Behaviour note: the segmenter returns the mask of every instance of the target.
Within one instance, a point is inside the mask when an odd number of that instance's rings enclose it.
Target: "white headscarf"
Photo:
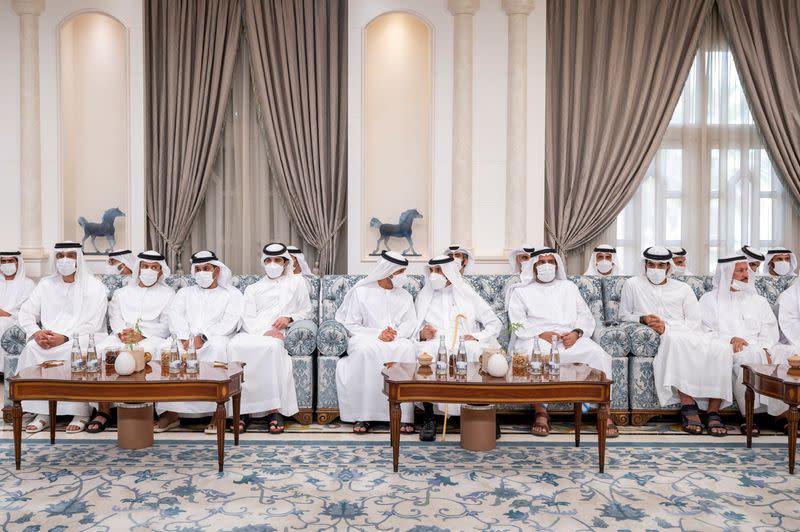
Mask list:
[[[517,261],[517,257],[521,255],[525,255],[530,256],[536,249],[532,246],[524,246],[519,248],[512,250],[508,258],[510,269],[512,275],[519,275],[521,272],[519,265]]]
[[[769,265],[772,259],[777,255],[786,254],[790,254],[790,261],[791,271],[788,275],[794,275],[796,272],[798,264],[796,256],[792,251],[786,248],[769,249],[766,254],[766,259],[762,265],[762,273],[767,276],[772,276],[769,270]]]
[[[733,279],[733,274],[737,264],[748,261],[748,257],[742,254],[719,259],[716,268],[713,279],[713,289],[711,293],[716,300],[717,304],[717,319],[716,330],[720,330],[720,323],[726,323],[739,319],[740,313],[732,303],[732,299],[735,293],[731,291],[731,283]],[[753,274],[748,267],[749,280],[747,291],[756,294],[753,278]]]
[[[643,269],[642,274],[646,273],[646,265],[648,261],[660,263],[669,263],[674,270],[674,265],[672,262],[673,255],[669,248],[658,246],[652,246],[645,249],[642,254],[642,267]]]
[[[453,256],[452,254],[457,252],[461,253],[467,257],[467,264],[463,273],[466,274],[471,270],[471,267],[474,261],[474,257],[471,251],[459,245],[455,244],[451,244],[448,248],[444,250],[443,255],[449,256]]]
[[[584,275],[591,276],[620,275],[622,270],[622,266],[615,247],[605,244],[604,244],[594,248],[591,253],[586,271]],[[596,267],[597,263],[596,256],[599,253],[611,253],[612,257],[612,270],[607,274],[603,274],[598,271]]]
[[[263,264],[267,258],[276,257],[283,257],[286,261],[283,272],[279,278],[283,277],[288,278],[294,276],[294,266],[290,249],[282,243],[268,243],[262,250],[261,260]],[[268,276],[264,276],[261,280],[270,280]]]
[[[24,290],[27,279],[25,264],[22,254],[18,251],[10,251],[8,252],[0,252],[0,258],[13,258],[17,259],[17,270],[14,279],[10,281],[6,281],[5,276],[0,273],[0,286],[5,286],[5,290],[0,290],[0,293],[4,293],[5,299],[9,308],[13,308],[19,303],[18,299]],[[27,297],[23,295],[21,296],[24,300]]]
[[[534,265],[540,257],[547,255],[553,255],[556,261],[557,266],[556,275],[554,280],[567,280],[567,273],[562,259],[555,249],[547,247],[538,249],[531,254],[531,259],[524,264],[520,277],[520,281],[509,286],[506,296],[506,309],[508,309],[512,293],[516,289],[526,286],[532,283],[543,284],[550,284],[548,283],[540,283],[534,274]]]
[[[289,261],[293,263],[292,258],[297,260],[300,266],[301,270],[301,274],[306,275],[313,275],[313,272],[309,266],[302,252],[298,247],[292,245],[286,246],[286,247],[291,257]]]
[[[678,266],[675,264],[674,259],[676,257],[686,257],[687,252],[684,248],[680,247],[670,247],[666,248],[672,253],[671,266],[672,264],[671,274],[680,275],[692,275],[691,271],[689,270],[688,265],[684,266],[685,270],[683,273],[678,274],[677,271]]]
[[[426,282],[417,297],[416,302],[418,323],[413,336],[417,337],[423,325],[425,317],[436,292],[428,281],[431,271],[431,266],[441,266],[442,273],[451,284],[455,301],[458,308],[476,307],[476,298],[481,298],[470,285],[463,279],[453,258],[446,255],[442,255],[431,258],[424,268]]]
[[[139,280],[139,270],[141,262],[158,262],[161,266],[162,273],[157,282],[157,284],[168,286],[165,279],[171,275],[171,271],[167,264],[165,257],[157,251],[149,250],[138,254],[131,268],[132,274],[128,282],[129,285],[138,286]]]
[[[218,259],[214,252],[205,250],[203,251],[198,251],[191,256],[191,273],[194,274],[196,266],[200,264],[210,263],[220,268],[220,272],[217,281],[219,286],[227,289],[232,287],[230,285],[232,274],[231,270],[223,263]]]
[[[109,253],[108,256],[109,259],[114,259],[120,262],[126,266],[132,273],[131,277],[136,277],[138,265],[135,260],[131,251],[129,250],[122,250]]]
[[[407,267],[409,263],[407,259],[398,253],[393,251],[383,251],[374,268],[365,278],[357,282],[345,295],[342,303],[336,313],[337,316],[345,316],[350,313],[352,304],[352,295],[356,288],[367,285],[374,284],[381,280],[389,277],[397,271]]]
[[[77,254],[75,278],[74,285],[77,289],[76,295],[80,296],[72,299],[73,311],[71,315],[75,321],[72,325],[64,328],[69,332],[74,334],[77,323],[82,314],[82,308],[85,297],[83,297],[88,291],[91,283],[96,283],[102,286],[86,265],[82,245],[73,241],[66,241],[55,244],[49,260],[51,269],[54,273],[45,278],[55,280],[62,282],[62,275],[56,270],[56,256],[58,252],[65,251],[75,251]]]
[[[753,273],[758,273],[758,271],[766,260],[764,253],[760,250],[744,244],[741,248],[741,251],[747,258],[748,263],[759,262],[759,268]]]

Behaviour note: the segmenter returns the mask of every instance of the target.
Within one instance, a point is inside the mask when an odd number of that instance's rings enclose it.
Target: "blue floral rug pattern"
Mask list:
[[[625,530],[668,529],[689,530],[800,529],[800,476],[789,476],[785,443],[761,443],[749,450],[740,442],[646,444],[615,441],[607,451],[606,474],[597,473],[597,447],[589,442],[578,449],[560,442],[500,443],[494,452],[472,454],[454,444],[426,444],[403,440],[399,474],[392,473],[390,446],[382,442],[243,442],[240,447],[226,446],[226,472],[217,473],[214,442],[158,441],[154,447],[140,451],[122,451],[109,442],[59,442],[26,441],[23,445],[23,469],[15,471],[11,441],[3,438],[0,467],[0,528],[8,530],[276,530],[292,529],[411,530]]]

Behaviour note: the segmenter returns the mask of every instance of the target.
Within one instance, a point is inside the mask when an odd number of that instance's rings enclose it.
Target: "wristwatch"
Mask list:
[[[208,341],[208,337],[204,334],[200,334],[199,336],[202,340],[204,344],[205,343]]]

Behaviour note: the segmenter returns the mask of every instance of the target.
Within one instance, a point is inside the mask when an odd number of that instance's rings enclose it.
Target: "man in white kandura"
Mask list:
[[[0,339],[8,329],[17,324],[19,310],[24,301],[28,299],[36,284],[35,282],[26,276],[24,259],[19,251],[0,252]],[[0,346],[0,374],[4,373],[4,361],[6,353]]]
[[[508,257],[510,272],[513,275],[517,275],[521,274],[523,264],[529,260],[530,260],[530,254],[534,252],[535,248],[532,246],[524,246],[513,250],[512,250]]]
[[[336,379],[341,421],[356,423],[352,430],[357,433],[366,433],[371,429],[370,421],[389,421],[389,407],[387,398],[383,393],[383,380],[381,375],[385,362],[415,362],[415,347],[411,338],[417,323],[413,298],[403,287],[407,279],[405,272],[409,261],[396,252],[383,251],[373,271],[349,290],[335,316],[336,320],[345,326],[350,335],[347,351],[348,355],[339,361],[336,370]],[[413,403],[402,403],[401,408],[401,433],[414,433]]]
[[[425,272],[427,279],[416,300],[417,327],[414,335],[417,354],[428,352],[435,360],[441,340],[447,349],[454,351],[458,348],[459,336],[464,338],[468,362],[477,362],[483,349],[498,346],[497,337],[502,327],[501,321],[488,305],[463,278],[459,273],[453,258],[442,255],[429,260]],[[432,403],[423,403],[425,414],[420,437],[420,441],[434,441],[436,432],[436,423]],[[460,405],[454,404],[448,406],[448,415],[460,415]],[[454,336],[457,318],[458,320],[458,337]],[[443,410],[443,405],[439,405],[439,409]]]
[[[244,294],[244,309],[241,332],[232,339],[229,345],[230,360],[246,363],[241,400],[241,414],[257,416],[268,414],[269,431],[274,435],[284,432],[284,416],[293,416],[299,411],[292,368],[291,358],[284,346],[284,335],[292,323],[312,318],[313,310],[307,286],[301,275],[294,273],[290,253],[282,243],[266,244],[262,251],[262,260],[266,274],[262,279],[246,288]],[[240,432],[247,428],[247,420],[240,420]]]
[[[772,346],[770,350],[770,363],[777,364],[788,364],[787,358],[800,352],[800,282],[795,281],[782,292],[777,301],[778,307],[778,319],[781,342]],[[782,401],[765,397],[768,414],[783,419],[783,431],[788,434],[788,422],[786,418],[788,405]],[[800,434],[800,426],[797,433]]]
[[[669,250],[672,254],[672,265],[670,273],[671,276],[691,276],[696,275],[688,269],[687,258],[687,251],[682,247],[670,247]]]
[[[230,284],[231,270],[210,251],[199,251],[191,256],[192,276],[197,284],[180,289],[175,296],[169,310],[170,331],[179,339],[179,351],[185,352],[192,341],[197,349],[197,361],[212,363],[218,361],[228,363],[227,349],[230,339],[237,332],[243,311],[244,301],[241,292]],[[179,417],[203,417],[215,414],[217,406],[214,402],[190,402],[172,403],[164,402],[157,405],[159,418],[154,427],[155,432],[163,432],[180,425]],[[213,418],[204,431],[209,434],[216,434],[216,425]]]
[[[741,251],[747,258],[749,267],[753,276],[764,275],[758,272],[766,258],[766,255],[758,249],[747,245],[741,247]]]
[[[108,259],[105,274],[110,275],[118,274],[124,277],[132,276],[135,264],[135,260],[131,251],[126,249],[126,250],[115,251],[108,254]]]
[[[608,379],[612,379],[612,357],[590,338],[595,328],[595,321],[577,286],[569,281],[560,255],[553,248],[540,248],[531,254],[531,259],[523,268],[522,281],[511,289],[507,306],[510,324],[517,323],[522,326],[515,332],[514,352],[531,353],[537,341],[542,352],[550,351],[552,338],[556,338],[562,364],[583,363],[592,368],[603,371]],[[547,436],[550,432],[550,419],[544,404],[534,404],[535,416],[531,434],[538,436]],[[620,434],[609,415],[607,427],[607,436],[613,438]]]
[[[151,353],[153,360],[158,360],[162,347],[170,334],[169,329],[168,312],[175,293],[173,289],[166,284],[165,280],[170,274],[170,270],[163,255],[155,251],[151,250],[139,254],[132,266],[135,275],[131,275],[127,285],[116,290],[113,295],[108,310],[108,319],[112,334],[97,346],[98,353],[102,354],[110,350],[119,350],[127,344],[137,344],[146,352]],[[105,430],[111,418],[111,403],[100,402],[97,406],[97,414],[87,426],[87,433],[98,433]]]
[[[620,275],[622,270],[621,264],[617,255],[616,247],[604,244],[594,248],[590,257],[587,269],[584,275],[589,276],[603,276]]]
[[[292,268],[294,274],[313,275],[313,272],[309,266],[301,249],[292,245],[286,246],[288,251],[291,256],[293,266]]]
[[[710,333],[711,340],[707,348],[708,356],[723,364],[730,360],[732,364],[731,379],[734,398],[743,416],[746,412],[745,387],[742,381],[742,364],[766,364],[770,362],[768,351],[779,339],[778,322],[767,300],[756,293],[753,274],[750,270],[747,257],[743,254],[719,259],[713,281],[714,289],[702,296],[699,303],[704,331]],[[767,410],[767,398],[756,394],[754,404],[755,412],[762,412]],[[739,431],[746,435],[746,426],[741,422]],[[759,436],[759,429],[754,425],[753,436]]]
[[[456,262],[460,274],[465,275],[468,267],[471,267],[473,260],[473,256],[471,252],[461,245],[454,244],[449,246],[442,254],[453,258]]]
[[[709,342],[707,336],[702,334],[700,308],[695,294],[688,285],[669,277],[672,264],[672,253],[665,247],[648,247],[643,253],[642,273],[627,280],[622,290],[619,313],[621,321],[638,322],[651,328],[661,337],[658,352],[653,363],[656,391],[661,405],[666,406],[679,401],[682,405],[681,411],[683,431],[692,434],[702,434],[704,426],[699,416],[698,403],[707,407],[707,422],[709,435],[723,436],[728,433],[718,414],[722,400],[731,403],[732,397],[730,353],[725,360],[719,360],[717,353],[710,357],[705,349]]]
[[[82,351],[86,350],[91,335],[95,336],[95,341],[101,341],[107,334],[106,324],[107,294],[105,286],[90,272],[85,262],[81,245],[74,242],[56,243],[50,261],[53,273],[40,281],[19,311],[19,324],[28,337],[28,341],[20,356],[18,365],[19,371],[52,360],[61,360],[69,367],[71,350],[74,340],[78,338]],[[91,409],[88,403],[58,401],[57,415],[72,415],[73,419],[66,428],[67,433],[82,432],[86,427]],[[22,406],[25,411],[37,414],[33,421],[25,428],[30,433],[42,431],[56,421],[49,418],[49,406],[47,401],[23,401]]]
[[[763,267],[763,274],[772,277],[778,277],[788,275],[795,275],[797,268],[797,259],[795,255],[791,250],[785,248],[769,249],[765,257],[766,261]]]

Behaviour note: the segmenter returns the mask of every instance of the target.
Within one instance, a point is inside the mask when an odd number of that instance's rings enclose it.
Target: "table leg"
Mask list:
[[[789,407],[787,414],[789,428],[788,426],[789,433],[788,437],[789,457],[789,470],[790,474],[794,474],[797,437],[798,413],[797,404]]]
[[[582,403],[574,403],[574,412],[575,434],[575,446],[579,448],[580,442],[580,437],[582,417]]]
[[[609,405],[607,404],[598,404],[597,419],[598,445],[599,461],[599,472],[604,473],[605,457],[606,435],[608,411]]]
[[[217,431],[218,458],[219,472],[223,472],[224,454],[225,422],[226,417],[225,402],[218,402],[217,405],[216,417]]]
[[[21,453],[22,431],[22,417],[23,413],[20,401],[14,401],[12,408],[13,431],[15,460],[15,466],[18,471],[21,466]]]
[[[397,472],[399,467],[399,455],[400,435],[401,413],[400,403],[396,401],[390,401],[390,414],[391,436],[391,440],[393,456],[393,468],[394,472]]]
[[[754,400],[755,395],[753,389],[748,385],[746,385],[745,395],[746,419],[746,445],[748,449],[752,447],[752,432],[753,422]]]
[[[49,426],[50,434],[50,441],[51,445],[55,444],[56,428],[57,401],[49,401],[48,404],[49,410],[50,428]]]
[[[241,394],[239,393],[234,395],[232,399],[233,413],[233,421],[234,441],[234,445],[237,446],[239,445],[239,438],[240,416],[240,406]]]

